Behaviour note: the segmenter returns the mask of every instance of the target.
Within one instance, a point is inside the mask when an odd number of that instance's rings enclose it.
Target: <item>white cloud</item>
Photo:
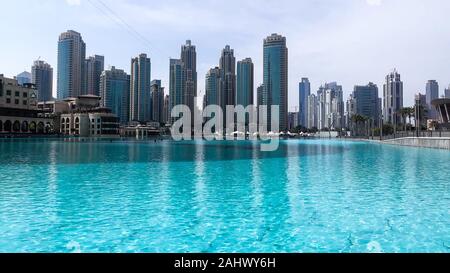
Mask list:
[[[368,5],[375,6],[380,6],[382,4],[382,0],[366,0],[366,2]]]
[[[66,0],[66,3],[71,6],[77,6],[81,5],[81,0]]]

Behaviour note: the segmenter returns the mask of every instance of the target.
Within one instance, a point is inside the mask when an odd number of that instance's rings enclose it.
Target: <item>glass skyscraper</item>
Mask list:
[[[130,85],[130,77],[124,70],[116,69],[113,65],[110,70],[103,71],[100,77],[99,92],[100,90],[101,102],[102,106],[105,107],[110,108],[114,114],[118,116],[121,124],[126,124],[129,120],[129,113]]]
[[[262,104],[269,106],[267,119],[268,123],[268,129],[272,131],[271,124],[271,115],[270,106],[275,105],[279,105],[280,112],[279,115],[279,125],[281,131],[286,131],[288,128],[288,50],[286,46],[286,38],[277,34],[273,34],[264,40],[264,54],[263,59],[264,65],[263,69],[264,71],[263,76],[264,88],[262,96]]]
[[[196,69],[197,62],[196,53],[196,49],[195,45],[192,45],[191,41],[187,40],[185,45],[182,46],[181,51],[181,60],[184,65],[185,81],[184,87],[185,89],[183,93],[183,97],[184,104],[188,106],[192,113],[194,113],[195,105],[195,99],[197,96],[197,67]]]
[[[367,84],[369,85],[363,86],[355,86],[352,97],[355,101],[355,106],[354,113],[369,118],[373,121],[375,126],[378,126],[380,118],[379,108],[379,94],[377,85],[372,83]]]
[[[308,97],[310,96],[311,92],[311,86],[308,78],[302,78],[301,82],[299,84],[299,125],[305,127],[309,126],[308,125],[308,110],[307,112],[308,104]]]
[[[131,64],[130,92],[130,121],[137,121],[143,123],[151,121],[150,85],[151,81],[151,61],[146,54],[141,54],[137,57],[132,59]]]
[[[435,108],[431,103],[434,100],[439,99],[439,85],[437,81],[435,80],[429,80],[426,85],[426,100],[428,111],[428,117],[432,119],[437,119],[437,112]]]
[[[205,86],[205,104],[206,106],[213,105],[217,105],[222,106],[222,94],[221,96],[222,91],[221,70],[217,67],[210,69],[206,75]]]
[[[99,86],[100,82],[100,77],[104,69],[104,56],[94,55],[85,60],[85,68],[84,83],[84,87],[83,94],[88,95],[94,95],[99,96],[100,94]]]
[[[69,31],[62,33],[59,38],[58,46],[58,50],[57,95],[58,99],[64,99],[70,97],[76,97],[82,94],[82,92],[84,85],[83,81],[84,77],[86,46],[80,34],[80,33],[70,30]]]
[[[32,69],[32,83],[36,85],[38,101],[49,101],[53,99],[53,69],[48,63],[38,60],[33,63]]]
[[[227,44],[222,51],[219,66],[221,73],[222,86],[223,90],[224,102],[222,106],[224,111],[227,105],[232,105],[233,107],[236,103],[236,60],[234,56],[234,50],[230,48]]]
[[[153,80],[151,83],[151,90],[152,112],[152,121],[158,122],[161,123],[165,123],[164,118],[163,120],[164,102],[164,88],[162,87],[161,80]]]
[[[16,79],[19,85],[22,85],[32,83],[32,76],[30,72],[24,71],[16,76]]]
[[[251,58],[247,58],[241,61],[238,61],[237,66],[237,72],[236,105],[241,105],[245,107],[249,105],[254,105],[254,65]]]
[[[170,115],[173,108],[178,105],[185,105],[184,100],[185,82],[186,84],[185,78],[186,76],[184,63],[179,59],[170,59],[169,80],[169,87],[170,105],[169,114]],[[172,122],[175,120],[170,117],[170,121]]]

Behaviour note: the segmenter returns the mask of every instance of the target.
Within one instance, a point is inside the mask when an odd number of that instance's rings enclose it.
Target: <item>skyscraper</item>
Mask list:
[[[184,63],[179,59],[170,59],[169,80],[170,107],[169,114],[175,106],[180,105],[186,105],[184,101],[185,97],[184,98],[185,85],[186,81],[185,80],[186,75],[185,70]],[[170,121],[172,122],[175,120],[170,117]]]
[[[307,113],[308,121],[306,125],[304,126],[310,129],[315,128],[319,127],[318,126],[317,119],[318,121],[317,109],[318,111],[317,102],[317,96],[313,94],[312,94],[307,97]]]
[[[299,125],[302,126],[306,127],[308,122],[308,121],[307,100],[311,93],[311,89],[309,79],[307,78],[302,78],[301,82],[299,84]]]
[[[153,80],[151,83],[151,90],[152,112],[152,121],[158,122],[161,123],[165,123],[163,116],[164,114],[164,89],[161,84],[161,80]]]
[[[205,80],[205,104],[206,106],[213,105],[217,105],[222,107],[224,106],[224,102],[222,92],[223,91],[222,84],[223,83],[221,77],[222,74],[220,68],[216,67],[211,69],[210,69],[206,75]]]
[[[104,56],[94,55],[85,60],[85,68],[84,83],[84,87],[83,94],[86,94],[100,96],[100,77],[104,69]]]
[[[30,72],[24,71],[16,76],[16,79],[19,85],[23,85],[22,86],[26,84],[32,83],[32,76]]]
[[[401,76],[394,68],[393,72],[386,76],[386,82],[383,89],[384,96],[383,109],[384,122],[392,124],[401,124],[401,117],[398,113],[401,108],[403,108],[403,83],[401,80]]]
[[[131,68],[130,91],[130,121],[147,122],[151,120],[150,90],[151,76],[151,61],[146,54],[140,54],[139,56],[131,60]]]
[[[121,124],[125,124],[129,121],[130,91],[130,77],[124,70],[116,69],[113,65],[110,70],[106,70],[101,73],[100,79],[99,90],[101,98],[101,105],[104,107],[110,108],[114,114],[118,116]]]
[[[182,46],[181,51],[181,61],[184,65],[185,79],[183,97],[184,104],[188,106],[192,113],[194,113],[195,105],[195,99],[197,95],[197,76],[196,61],[197,63],[196,56],[196,49],[195,45],[192,45],[191,41],[187,40],[185,45]]]
[[[223,108],[229,105],[235,106],[236,102],[236,61],[234,55],[234,50],[230,48],[227,44],[222,51],[220,60],[219,65],[222,75],[221,76],[224,100]],[[225,111],[225,108],[222,109]]]
[[[58,47],[57,88],[57,95],[58,99],[62,99],[70,97],[76,97],[82,94],[85,63],[86,50],[86,46],[80,34],[80,33],[70,30],[69,31],[62,33],[59,38]]]
[[[48,63],[38,60],[33,63],[32,69],[32,83],[36,85],[38,101],[48,101],[53,99],[53,69]]]
[[[263,99],[264,85],[262,84],[257,87],[257,106],[263,105]]]
[[[434,99],[439,99],[439,85],[437,81],[435,80],[429,80],[426,85],[426,100],[428,113],[428,117],[431,119],[437,119],[437,112],[435,108],[431,103]]]
[[[319,129],[336,129],[341,128],[345,125],[344,118],[344,112],[343,91],[342,87],[335,82],[331,82],[321,86],[317,92],[317,99],[318,103],[317,116]]]
[[[238,61],[237,66],[237,72],[236,105],[241,105],[245,107],[249,105],[254,105],[254,65],[251,58],[247,58],[241,61]]]
[[[445,98],[449,98],[450,100],[450,84],[448,88],[449,89],[445,89],[444,94]]]
[[[165,95],[164,100],[163,117],[163,123],[167,124],[170,123],[170,110],[171,112],[170,103],[170,97],[169,95]]]
[[[271,122],[272,117],[270,107],[273,105],[278,105],[280,110],[279,115],[279,125],[281,131],[286,131],[288,128],[288,50],[286,46],[286,38],[280,35],[273,34],[264,40],[264,74],[263,72],[264,89],[262,99],[262,104],[268,106],[268,114],[267,119],[268,125],[268,129],[272,131]]]
[[[371,83],[367,84],[369,85],[363,86],[354,86],[353,96],[352,96],[355,101],[355,113],[368,118],[372,119],[375,125],[378,126],[380,114],[379,111],[379,104],[378,106],[379,100],[378,89],[377,85]]]

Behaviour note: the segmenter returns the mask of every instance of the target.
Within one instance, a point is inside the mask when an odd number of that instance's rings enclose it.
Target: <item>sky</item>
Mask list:
[[[218,65],[221,51],[227,45],[233,47],[237,61],[251,56],[255,64],[255,89],[262,81],[263,39],[274,32],[286,36],[289,53],[289,111],[295,111],[298,104],[298,84],[302,77],[309,77],[314,94],[321,84],[336,81],[343,86],[345,98],[351,93],[355,85],[364,85],[372,81],[378,85],[380,98],[386,75],[396,68],[401,75],[404,83],[404,105],[413,105],[414,94],[425,91],[426,82],[431,79],[439,81],[441,95],[450,83],[450,25],[449,21],[450,1],[446,0],[218,0],[48,0],[0,0],[3,11],[0,16],[1,33],[0,52],[0,73],[10,78],[25,70],[30,72],[33,61],[39,58],[51,64],[54,69],[54,94],[56,94],[57,42],[59,34],[69,29],[79,31],[87,45],[87,56],[96,54],[105,56],[105,67],[115,66],[129,73],[131,58],[146,52],[152,60],[152,79],[161,79],[168,93],[169,58],[179,58],[181,46],[189,38],[197,48],[197,62],[199,95],[204,95],[205,75],[209,69]]]

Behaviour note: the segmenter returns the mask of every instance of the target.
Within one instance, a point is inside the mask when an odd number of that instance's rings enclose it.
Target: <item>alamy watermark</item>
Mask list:
[[[270,108],[270,115],[268,106],[262,105],[258,107],[251,105],[245,107],[241,105],[233,106],[226,106],[225,112],[220,105],[210,105],[201,111],[197,109],[192,113],[191,109],[185,105],[177,105],[172,108],[171,114],[172,122],[171,133],[173,140],[177,141],[199,139],[204,139],[208,141],[219,140],[261,140],[261,151],[276,151],[279,147],[279,138],[280,134],[279,117],[279,105],[273,105]],[[268,121],[270,116],[270,123]]]

